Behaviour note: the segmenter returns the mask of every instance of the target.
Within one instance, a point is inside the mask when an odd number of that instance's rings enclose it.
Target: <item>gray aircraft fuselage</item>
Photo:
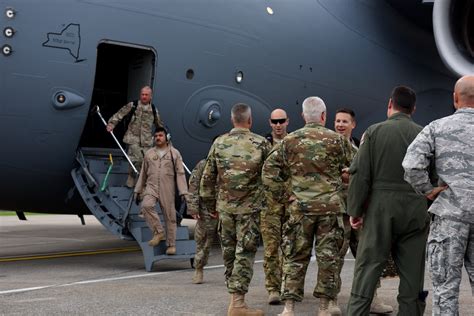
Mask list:
[[[302,127],[301,104],[306,97],[316,95],[324,99],[328,108],[328,127],[333,128],[332,122],[336,108],[349,107],[355,109],[358,126],[355,134],[360,135],[367,126],[386,118],[386,106],[392,88],[401,83],[417,90],[418,100],[415,120],[421,124],[452,113],[451,93],[455,78],[442,63],[438,55],[432,33],[401,14],[387,2],[376,0],[222,1],[141,1],[107,0],[20,1],[4,0],[1,4],[1,29],[10,28],[13,32],[2,35],[0,62],[0,176],[0,209],[62,213],[83,213],[86,208],[74,192],[70,171],[76,167],[76,151],[81,147],[116,147],[92,110],[98,104],[107,118],[128,102],[137,99],[140,87],[148,83],[154,88],[153,101],[171,132],[174,146],[181,152],[185,162],[190,168],[207,154],[213,137],[230,129],[230,109],[237,101],[251,104],[254,120],[253,131],[262,134],[269,132],[268,114],[276,107],[285,108],[291,120],[290,131]]]

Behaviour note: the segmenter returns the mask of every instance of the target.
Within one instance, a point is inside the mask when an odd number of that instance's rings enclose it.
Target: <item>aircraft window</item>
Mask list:
[[[7,9],[6,9],[5,13],[6,17],[11,19],[14,18],[15,14],[15,11],[13,9],[9,8]]]
[[[9,27],[6,27],[4,30],[4,36],[8,38],[9,38],[13,37],[14,33],[14,32],[13,28]]]
[[[270,7],[265,8],[267,9],[267,13],[270,15],[273,15],[274,13],[273,9]]]
[[[242,71],[239,71],[236,73],[235,80],[239,85],[243,80],[243,76],[244,76]]]
[[[2,48],[2,51],[3,55],[7,56],[11,55],[12,51],[12,47],[11,46],[6,44],[6,46],[5,44]]]
[[[186,78],[189,80],[193,79],[194,75],[194,71],[192,69],[188,69],[186,73]]]

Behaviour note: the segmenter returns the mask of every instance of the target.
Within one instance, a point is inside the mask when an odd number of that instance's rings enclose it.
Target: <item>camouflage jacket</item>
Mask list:
[[[285,195],[286,183],[289,179],[290,195],[296,199],[289,204],[289,213],[295,210],[311,215],[335,214],[345,212],[345,205],[342,195],[343,186],[341,177],[343,169],[350,165],[352,158],[352,146],[345,137],[316,123],[308,123],[303,128],[291,133],[284,138],[280,146],[276,148],[265,162],[262,174],[262,179],[266,191],[267,199],[276,201]]]
[[[463,108],[456,111],[453,115],[434,121],[424,128],[409,147],[402,164],[405,171],[405,180],[411,184],[417,193],[424,195],[434,189],[429,178],[429,168],[430,159],[434,157],[436,170],[441,185],[448,184],[448,189],[440,193],[428,210],[432,213],[444,217],[473,224],[474,218],[474,108]]]
[[[263,188],[261,182],[261,170],[264,162],[270,150],[271,145],[265,138],[256,134],[252,133],[247,129],[241,128],[234,128],[230,132],[219,137],[214,141],[207,158],[207,162],[202,177],[200,189],[200,195],[208,210],[215,210],[222,212],[236,214],[248,214],[254,212],[260,211],[264,203]]]
[[[137,144],[143,147],[151,147],[154,145],[153,136],[153,125],[162,127],[163,125],[157,109],[156,117],[154,117],[152,108],[150,104],[143,105],[140,100],[130,121],[126,132],[123,139],[124,143],[129,144]],[[133,102],[130,102],[124,106],[115,114],[109,119],[108,123],[114,127],[132,110]]]
[[[199,196],[200,183],[206,162],[206,159],[201,159],[203,160],[199,161],[193,170],[189,179],[189,191],[188,202],[187,207],[188,205],[188,211],[190,215],[198,215],[202,213],[204,209]]]

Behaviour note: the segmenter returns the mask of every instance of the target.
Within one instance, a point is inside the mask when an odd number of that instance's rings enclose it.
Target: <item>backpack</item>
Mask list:
[[[124,130],[126,131],[128,130],[128,126],[135,112],[138,105],[138,100],[134,100],[132,104],[132,107],[129,113],[123,118]],[[152,103],[151,105],[153,113],[154,120],[157,120],[157,111],[155,105]]]

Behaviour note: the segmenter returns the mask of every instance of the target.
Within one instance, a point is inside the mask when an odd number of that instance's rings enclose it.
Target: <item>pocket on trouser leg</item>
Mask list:
[[[342,219],[343,239],[343,243],[340,250],[339,255],[340,253],[341,258],[344,258],[346,254],[349,247],[350,240],[351,236],[351,227],[349,221],[349,216],[345,215],[342,215]],[[338,219],[339,228],[341,224]]]
[[[255,213],[250,216],[249,215],[246,227],[243,229],[247,230],[242,234],[242,241],[241,245],[243,249],[243,251],[247,252],[251,252],[255,253],[257,250],[259,244],[260,238],[259,222],[258,218],[259,214]]]
[[[432,281],[434,286],[440,285],[446,282],[447,278],[447,264],[446,260],[447,246],[448,241],[447,237],[438,235],[431,238],[428,242],[427,252]]]

